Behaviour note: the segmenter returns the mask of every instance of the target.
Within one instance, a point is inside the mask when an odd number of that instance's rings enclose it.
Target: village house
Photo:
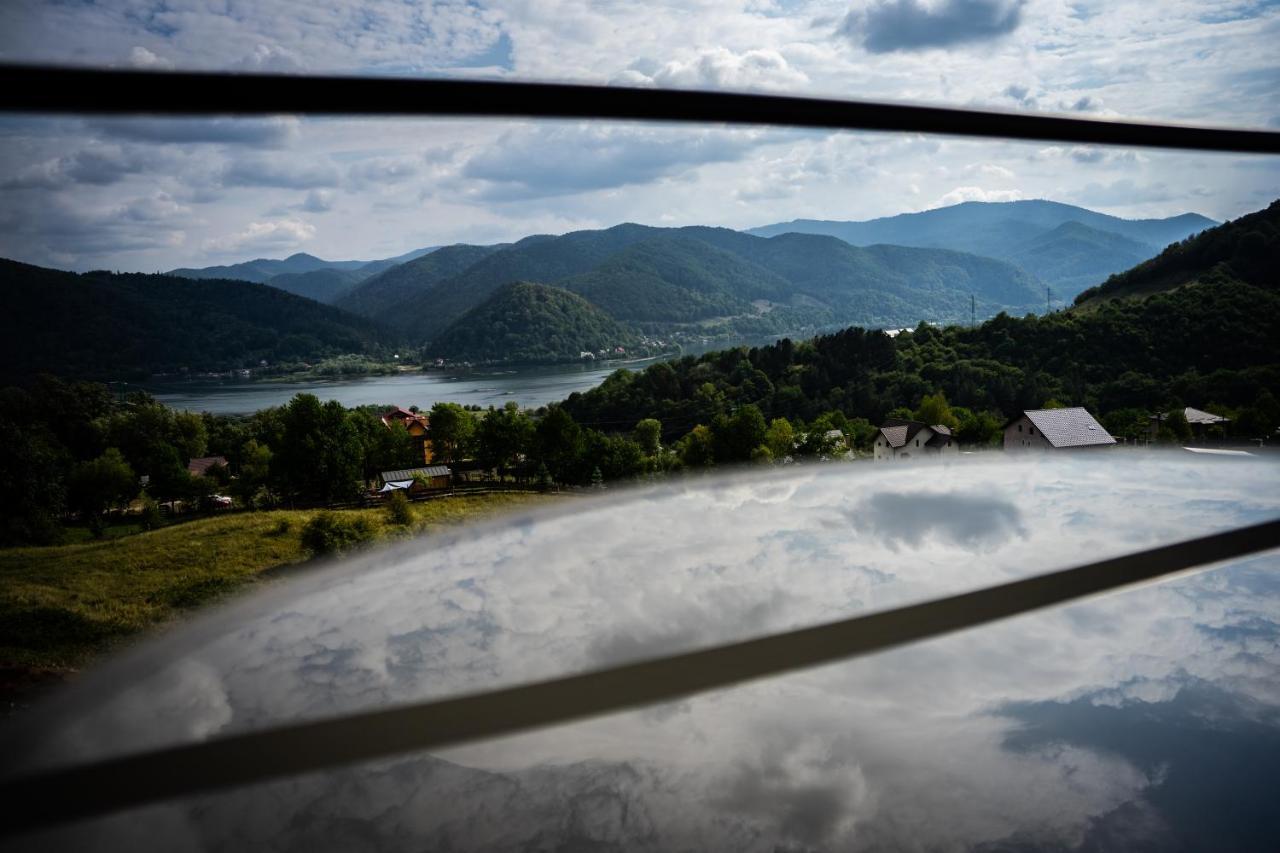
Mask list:
[[[1219,431],[1224,430],[1231,421],[1227,418],[1187,406],[1183,411],[1184,416],[1192,431],[1192,435],[1197,439],[1203,439],[1212,434],[1210,430],[1215,427]],[[1150,437],[1153,441],[1158,438],[1160,428],[1173,412],[1159,413],[1150,416]]]
[[[383,414],[381,418],[382,423],[389,428],[396,423],[402,424],[413,439],[424,464],[430,464],[434,459],[432,444],[429,438],[429,417],[425,414],[413,412],[402,408],[396,407]]]
[[[452,472],[449,467],[442,465],[435,465],[415,468],[381,472],[379,494],[386,494],[402,490],[411,496],[432,492],[448,491],[452,484]]]
[[[216,466],[224,469],[228,469],[228,460],[223,456],[210,456],[190,459],[187,466],[187,470],[191,476],[207,476],[210,470]]]
[[[958,444],[950,429],[944,425],[931,425],[921,422],[890,418],[880,429],[873,443],[873,456],[875,460],[885,460],[958,455]]]
[[[1005,451],[1025,451],[1055,449],[1077,449],[1115,446],[1116,441],[1096,420],[1087,410],[1081,407],[1027,410],[1004,427],[1004,447]]]

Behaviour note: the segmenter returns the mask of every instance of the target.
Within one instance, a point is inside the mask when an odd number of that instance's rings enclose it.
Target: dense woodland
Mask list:
[[[75,274],[0,259],[0,287],[5,295],[6,311],[0,314],[0,379],[23,380],[42,372],[77,378],[128,379],[164,372],[222,370],[259,366],[259,362],[314,361],[346,354],[390,356],[394,342],[372,322],[281,290],[243,281],[191,279],[171,276],[98,272]]]

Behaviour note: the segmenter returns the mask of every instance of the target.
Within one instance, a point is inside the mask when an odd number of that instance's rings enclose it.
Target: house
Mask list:
[[[396,407],[381,415],[381,422],[389,428],[398,422],[404,426],[420,452],[423,464],[429,464],[434,460],[434,456],[429,435],[429,417],[425,414],[413,412],[400,407]]]
[[[1094,448],[1114,446],[1117,442],[1096,420],[1087,410],[1081,407],[1055,409],[1027,410],[1004,427],[1004,450],[1011,451]]]
[[[226,469],[228,465],[227,459],[222,456],[210,456],[190,459],[187,466],[187,470],[191,476],[204,476],[208,474],[210,469],[216,466]]]
[[[1184,416],[1192,431],[1192,435],[1198,439],[1203,439],[1210,428],[1225,429],[1230,419],[1187,406],[1183,411]],[[1173,412],[1159,413],[1151,415],[1150,436],[1153,441],[1158,438],[1160,427]]]
[[[873,455],[875,460],[899,459],[958,455],[958,444],[950,429],[944,425],[931,425],[921,422],[890,418],[880,429],[873,443]]]
[[[435,465],[408,469],[385,471],[380,474],[381,487],[377,490],[380,494],[401,490],[405,490],[412,495],[449,489],[452,483],[452,472],[449,467],[442,465]]]

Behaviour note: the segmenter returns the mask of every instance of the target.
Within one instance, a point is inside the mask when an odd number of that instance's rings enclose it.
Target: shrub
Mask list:
[[[372,524],[362,516],[354,518],[344,518],[335,512],[322,511],[310,519],[303,527],[301,533],[301,544],[315,556],[344,552],[373,538],[374,532]]]
[[[162,515],[158,504],[144,491],[141,496],[141,507],[139,517],[139,523],[142,530],[147,531],[156,529],[162,525]]]
[[[282,536],[288,534],[292,529],[292,522],[288,517],[280,519],[272,530],[272,534],[276,536]]]
[[[408,498],[403,491],[395,491],[390,494],[387,506],[387,513],[388,521],[392,524],[407,526],[413,524],[413,516]]]

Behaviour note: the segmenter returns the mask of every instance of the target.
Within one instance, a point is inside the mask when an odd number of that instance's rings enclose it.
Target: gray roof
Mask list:
[[[1057,448],[1116,444],[1115,440],[1094,418],[1087,410],[1081,407],[1038,410],[1028,410],[1024,412],[1026,416],[1052,446]]]
[[[427,478],[452,475],[449,467],[441,465],[382,472],[380,477],[385,482],[413,480],[417,476],[422,476]]]
[[[1227,423],[1230,419],[1190,407],[1186,407],[1184,413],[1186,420],[1191,424],[1210,424]]]
[[[951,435],[950,430],[942,425],[929,425],[921,422],[897,419],[888,419],[885,424],[880,430],[887,440],[890,447],[897,448],[903,447],[909,442],[923,429],[927,428],[947,436]]]

